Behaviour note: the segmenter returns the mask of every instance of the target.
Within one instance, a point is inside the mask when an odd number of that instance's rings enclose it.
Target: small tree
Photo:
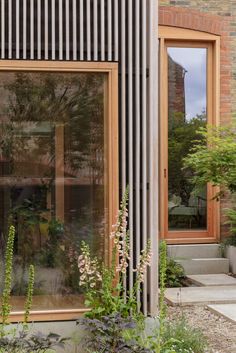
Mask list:
[[[213,127],[209,126],[205,128],[199,128],[198,133],[202,138],[198,140],[186,158],[184,158],[184,168],[189,168],[193,171],[192,181],[198,189],[209,182],[216,186],[227,188],[232,193],[236,193],[236,126],[233,125],[225,127]],[[215,196],[221,196],[219,194]]]

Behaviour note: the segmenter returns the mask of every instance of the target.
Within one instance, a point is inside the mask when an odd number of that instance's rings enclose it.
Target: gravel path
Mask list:
[[[209,353],[236,353],[236,325],[212,313],[204,307],[200,306],[192,306],[188,307],[168,307],[169,318],[174,318],[182,315],[182,313],[191,326],[197,327],[201,329],[205,334],[208,340],[210,348]]]

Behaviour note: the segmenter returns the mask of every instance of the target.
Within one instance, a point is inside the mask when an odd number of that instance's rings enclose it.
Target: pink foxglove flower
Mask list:
[[[98,263],[97,258],[91,259],[89,246],[83,242],[82,241],[81,248],[82,253],[78,258],[78,266],[80,274],[81,274],[80,279],[79,285],[88,287],[93,288],[100,282],[102,281],[102,277],[100,272]]]
[[[147,271],[147,267],[151,265],[151,255],[152,257],[151,250],[151,245],[150,240],[147,244],[146,248],[142,250],[136,270],[133,271],[137,273],[137,275],[136,279],[137,283],[143,283],[144,281],[145,274]]]
[[[112,240],[113,238],[115,248],[117,253],[119,257],[119,262],[116,268],[116,271],[125,274],[127,270],[128,266],[129,257],[129,236],[127,230],[127,225],[128,211],[127,207],[128,197],[128,190],[127,190],[122,200],[120,209],[118,215],[116,224],[113,226],[113,230],[110,236]]]

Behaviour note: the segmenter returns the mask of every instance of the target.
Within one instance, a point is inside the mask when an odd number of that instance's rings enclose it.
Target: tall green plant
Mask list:
[[[166,279],[167,265],[167,246],[165,241],[161,241],[160,245],[159,258],[159,277],[160,277],[159,281],[160,285],[159,302],[159,325],[158,338],[158,342],[157,346],[156,353],[160,353],[161,352],[162,340],[163,333],[166,316],[166,310],[167,310],[165,302]]]
[[[165,319],[166,315],[165,293],[166,289],[167,269],[167,246],[165,241],[161,241],[160,245],[159,260],[159,267],[160,285],[159,304],[159,311],[160,321],[162,321]]]
[[[32,265],[30,265],[29,270],[29,274],[28,278],[29,278],[27,290],[25,305],[24,309],[24,324],[27,325],[31,308],[32,306],[33,293],[34,287],[35,273],[34,266]]]
[[[139,308],[137,302],[136,295],[139,290],[140,285],[143,281],[146,270],[150,263],[151,255],[151,246],[149,241],[140,254],[138,263],[136,267],[135,274],[136,279],[133,287],[126,293],[123,285],[127,276],[130,256],[129,251],[129,232],[127,228],[127,222],[128,212],[127,208],[129,192],[127,188],[123,196],[118,214],[117,221],[113,228],[111,235],[111,240],[113,243],[112,258],[111,263],[108,267],[104,263],[101,265],[96,257],[91,257],[90,248],[86,243],[82,242],[81,249],[81,255],[79,256],[78,263],[80,274],[80,284],[85,290],[85,304],[92,309],[87,315],[91,318],[100,318],[116,313],[120,313],[122,317],[128,317],[130,314],[139,316]]]
[[[14,250],[15,230],[14,226],[10,226],[7,241],[5,256],[5,266],[4,283],[4,287],[2,296],[1,315],[2,320],[1,327],[1,337],[4,337],[6,333],[5,328],[8,323],[9,316],[11,311],[11,306],[10,302],[11,296],[12,274],[13,270],[13,254]],[[33,291],[34,283],[34,266],[30,264],[29,271],[29,280],[28,284],[26,300],[25,305],[24,322],[25,326],[28,322],[29,314],[32,304]]]
[[[12,278],[13,256],[13,251],[15,235],[15,228],[12,226],[10,226],[7,242],[5,257],[5,270],[4,287],[2,297],[1,315],[2,319],[2,328],[4,328],[5,324],[6,324],[11,310],[10,299],[11,288]]]
[[[24,311],[23,329],[19,331],[15,329],[6,330],[11,309],[10,301],[11,297],[12,271],[13,269],[13,255],[15,235],[15,230],[14,226],[10,226],[8,236],[5,257],[5,270],[4,287],[2,297],[1,316],[2,322],[0,326],[0,353],[50,353],[55,352],[54,347],[59,347],[63,348],[66,340],[65,338],[61,338],[59,335],[51,333],[44,335],[39,333],[35,334],[29,334],[28,321],[32,303],[34,283],[34,266],[30,264],[29,271],[29,277],[26,297]]]

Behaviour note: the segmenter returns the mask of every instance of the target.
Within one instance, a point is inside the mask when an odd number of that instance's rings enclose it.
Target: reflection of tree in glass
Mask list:
[[[17,239],[16,260],[22,269],[22,279],[26,263],[32,260],[40,266],[54,268],[59,266],[59,262],[64,266],[61,259],[73,251],[78,252],[81,239],[92,240],[96,253],[103,253],[104,237],[104,107],[104,75],[100,74],[66,73],[18,73],[9,75],[9,80],[4,86],[4,104],[1,112],[2,116],[0,146],[0,151],[4,165],[2,176],[11,176],[9,187],[9,200],[10,214],[14,215],[18,235]],[[65,205],[65,225],[63,235],[56,239],[50,235],[50,226],[53,221],[58,222],[54,219],[55,187],[55,170],[57,127],[63,127],[64,137],[64,177],[70,179],[77,179],[74,186],[65,186],[65,193],[73,194],[80,197],[73,210],[72,201]],[[69,263],[65,267],[68,271],[65,275],[65,285],[77,291],[77,284],[73,281],[79,277],[74,275],[74,268],[68,256]],[[51,198],[51,210],[47,208],[48,198]],[[36,197],[40,197],[36,206],[34,202]],[[19,288],[19,293],[25,289]],[[103,230],[99,232],[102,226]]]
[[[183,158],[186,157],[190,150],[193,146],[195,141],[201,137],[196,133],[199,128],[206,125],[206,115],[203,111],[203,115],[199,115],[192,119],[188,121],[181,118],[181,113],[175,113],[176,115],[172,120],[171,130],[169,127],[168,146],[169,149],[168,154],[168,159],[169,169],[168,173],[169,185],[169,196],[176,195],[180,196],[183,204],[188,206],[188,202],[192,191],[193,191],[193,186],[189,178],[192,173],[189,169],[187,170],[183,170]]]
[[[69,131],[64,135],[69,137],[65,142],[65,159],[68,164],[67,169],[74,171],[82,168],[86,165],[92,168],[95,175],[100,174],[101,164],[98,157],[103,154],[103,122],[104,118],[103,99],[103,76],[98,74],[62,74],[42,73],[38,74],[26,73],[15,74],[14,81],[6,85],[5,88],[8,92],[9,103],[7,113],[9,121],[4,124],[6,132],[1,140],[9,156],[10,150],[15,157],[28,161],[32,160],[36,157],[51,156],[48,162],[52,162],[54,146],[53,134],[48,134],[52,142],[47,144],[37,133],[37,127],[41,130],[39,134],[40,135],[50,132],[58,124],[63,124],[66,131]],[[23,136],[17,139],[17,130],[24,131]],[[11,149],[8,145],[10,136],[15,137],[13,142],[11,138]],[[49,128],[45,132],[41,129],[45,126]],[[46,122],[49,126],[41,125]]]

